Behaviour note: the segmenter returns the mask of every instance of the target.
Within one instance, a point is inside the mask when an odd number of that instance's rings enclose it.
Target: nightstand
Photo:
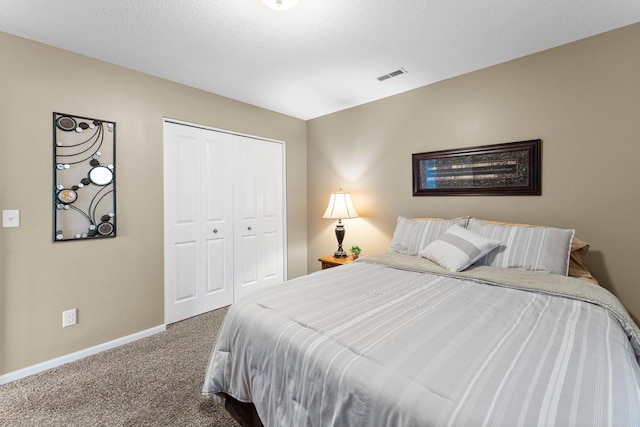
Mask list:
[[[327,255],[329,256],[322,257],[318,259],[322,265],[322,269],[332,268],[341,265],[348,264],[353,262],[353,256],[349,256],[345,258],[337,258],[332,255]]]

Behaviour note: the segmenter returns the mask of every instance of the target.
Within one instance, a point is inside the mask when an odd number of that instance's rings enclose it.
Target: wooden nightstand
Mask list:
[[[318,259],[322,264],[322,269],[332,268],[341,265],[348,264],[353,262],[353,256],[349,256],[345,258],[337,258],[332,255],[327,255],[329,256],[322,257]]]

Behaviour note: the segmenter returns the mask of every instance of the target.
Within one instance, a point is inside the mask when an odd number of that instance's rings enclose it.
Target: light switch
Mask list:
[[[3,228],[18,227],[19,227],[20,223],[19,219],[20,215],[19,210],[4,210],[2,211],[3,215]]]

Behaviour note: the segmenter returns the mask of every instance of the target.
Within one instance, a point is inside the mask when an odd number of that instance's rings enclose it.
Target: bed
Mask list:
[[[400,217],[388,252],[367,255],[350,264],[313,273],[251,294],[231,306],[210,355],[202,393],[223,403],[243,425],[294,426],[640,426],[640,331],[617,298],[593,282],[584,271],[568,275],[577,239],[573,230],[497,223],[467,218],[448,220],[433,219],[411,220]]]

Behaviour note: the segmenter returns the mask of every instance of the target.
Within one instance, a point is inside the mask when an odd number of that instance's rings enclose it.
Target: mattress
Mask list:
[[[422,258],[384,252],[362,258],[351,264],[321,271],[258,291],[231,306],[211,353],[202,393],[219,401],[222,392],[242,402],[253,402],[264,426],[471,426],[494,425],[519,426],[640,426],[640,332],[617,299],[598,285],[559,275],[482,266],[453,274]]]

